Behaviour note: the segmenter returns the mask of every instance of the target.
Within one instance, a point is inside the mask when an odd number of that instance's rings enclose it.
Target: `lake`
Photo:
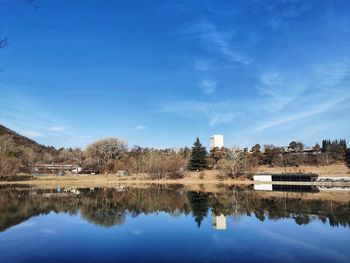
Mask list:
[[[278,187],[273,191],[256,191],[253,186],[243,187],[223,187],[208,191],[202,186],[190,191],[181,186],[153,185],[149,187],[137,188],[122,186],[112,189],[90,188],[86,189],[62,188],[47,190],[15,186],[0,187],[0,262],[201,262],[350,262],[350,201],[348,188],[335,191],[313,187]]]

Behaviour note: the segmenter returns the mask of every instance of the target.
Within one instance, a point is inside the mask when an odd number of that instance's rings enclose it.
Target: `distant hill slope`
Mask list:
[[[16,145],[17,146],[22,146],[26,147],[31,148],[36,152],[41,152],[46,151],[49,149],[53,149],[53,148],[42,145],[24,136],[19,134],[12,130],[0,124],[0,136],[2,136],[6,135],[10,136]]]

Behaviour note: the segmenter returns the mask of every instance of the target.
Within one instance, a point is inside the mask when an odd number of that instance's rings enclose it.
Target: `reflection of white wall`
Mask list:
[[[350,187],[348,186],[337,186],[339,187],[335,186],[317,186],[318,190],[325,191],[329,190],[330,191],[350,191]]]
[[[318,177],[317,181],[324,182],[330,182],[328,181],[335,182],[350,182],[350,178],[348,177],[331,177],[323,176],[321,177],[322,176]]]
[[[272,176],[270,175],[254,175],[253,177],[254,181],[270,182],[272,181]]]
[[[273,189],[273,188],[272,184],[254,184],[254,190],[268,191],[272,191]]]
[[[220,148],[224,147],[224,139],[223,135],[212,135],[210,138],[210,145],[211,149],[212,149],[216,147]]]
[[[212,214],[212,221],[213,229],[220,230],[226,230],[226,217],[222,214],[218,216],[216,216],[213,212]]]

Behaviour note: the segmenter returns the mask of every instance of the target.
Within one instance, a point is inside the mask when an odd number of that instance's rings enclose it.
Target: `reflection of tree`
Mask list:
[[[265,218],[265,213],[263,211],[259,210],[255,212],[255,213],[256,219],[257,217],[260,221],[264,221],[266,217]]]
[[[109,210],[100,209],[96,209],[92,207],[88,207],[88,209],[83,209],[81,212],[82,216],[89,222],[105,227],[110,227],[116,225],[121,225],[125,223],[125,212],[123,211]]]
[[[295,218],[295,222],[299,225],[307,225],[310,221],[310,219],[308,215],[300,215]]]
[[[29,219],[30,217],[51,212],[62,212],[72,214],[76,214],[80,211],[82,218],[97,225],[107,227],[124,224],[126,215],[134,217],[140,214],[146,214],[160,212],[165,212],[174,217],[192,213],[196,223],[200,226],[202,221],[207,215],[209,207],[215,215],[234,215],[235,219],[253,215],[261,221],[268,219],[293,218],[297,224],[307,224],[316,218],[325,223],[327,222],[332,226],[350,227],[350,202],[343,202],[323,200],[313,200],[305,199],[299,194],[293,196],[263,196],[254,191],[236,187],[225,189],[217,193],[187,192],[181,187],[171,188],[159,185],[143,189],[126,188],[121,191],[117,189],[95,189],[93,193],[88,189],[81,189],[79,197],[71,193],[59,193],[53,190],[38,190],[20,189],[12,187],[0,187],[0,231]]]
[[[188,192],[187,194],[192,210],[193,217],[195,218],[195,222],[197,223],[198,227],[200,227],[202,220],[207,216],[208,208],[209,210],[208,199],[208,194],[200,192]]]
[[[44,198],[43,195],[44,191],[38,191],[34,192],[27,190],[20,190],[10,187],[12,188],[0,188],[0,231],[6,230],[7,228],[20,223],[30,218],[30,217],[42,214],[46,214],[52,211],[57,212],[63,212],[73,214],[75,213],[76,196],[70,195],[63,197],[58,197]],[[51,192],[46,190],[45,193]]]
[[[182,214],[182,212],[178,209],[177,209],[174,211],[169,213],[172,217],[177,218],[181,216]]]

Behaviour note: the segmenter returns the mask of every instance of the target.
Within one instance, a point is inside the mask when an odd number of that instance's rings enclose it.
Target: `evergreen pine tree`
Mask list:
[[[350,168],[350,148],[348,148],[346,152],[346,159],[345,157],[346,161],[346,165]]]
[[[206,166],[207,165],[206,163],[207,151],[205,147],[201,144],[198,137],[197,138],[192,148],[192,152],[190,161],[188,167],[189,170],[192,171],[198,171],[203,170]]]

